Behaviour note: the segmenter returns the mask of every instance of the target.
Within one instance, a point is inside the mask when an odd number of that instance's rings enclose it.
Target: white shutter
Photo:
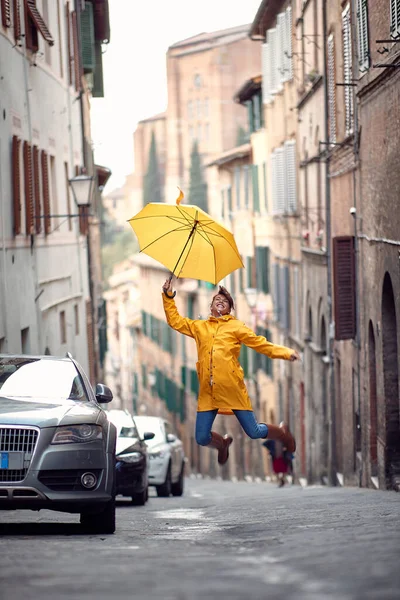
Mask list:
[[[296,144],[294,140],[285,142],[284,147],[285,169],[285,209],[290,214],[295,213],[297,209],[296,171]]]
[[[262,86],[263,104],[268,104],[271,99],[271,82],[270,59],[270,49],[269,44],[266,43],[262,45]]]
[[[277,196],[276,173],[276,156],[275,151],[271,153],[270,162],[271,181],[272,201],[272,210],[273,214],[277,214],[277,202],[276,204]]]
[[[270,29],[267,33],[267,43],[269,44],[270,50],[269,54],[270,62],[271,83],[270,92],[273,96],[277,93],[278,89],[277,66],[277,40],[276,29]]]
[[[288,80],[293,79],[293,70],[292,47],[292,33],[293,35],[292,26],[292,10],[289,6],[286,11],[286,17],[287,39],[288,43],[287,47],[288,65]]]
[[[351,31],[350,6],[348,3],[342,14],[343,55],[344,86],[345,106],[345,132],[346,136],[351,134],[353,132],[354,118],[354,105],[352,83],[352,50]]]
[[[369,46],[368,23],[368,5],[367,0],[358,0],[357,22],[358,30],[358,48],[359,68],[361,72],[369,68]]]
[[[327,45],[328,45],[327,51],[328,69],[328,93],[329,115],[329,139],[332,143],[336,142],[336,86],[335,63],[335,51],[333,34],[328,37]]]
[[[400,33],[400,0],[391,0],[390,7],[390,33],[392,37],[397,37]]]
[[[286,212],[285,199],[285,171],[284,148],[282,147],[275,149],[276,161],[276,199],[275,203],[276,207],[276,214],[283,214]]]
[[[276,29],[277,33],[277,61],[278,83],[278,87],[282,90],[282,84],[285,80],[285,54],[286,46],[285,48],[286,34],[286,25],[285,12],[277,15],[277,25]]]

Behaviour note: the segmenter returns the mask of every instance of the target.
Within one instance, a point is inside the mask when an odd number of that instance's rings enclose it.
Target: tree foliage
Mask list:
[[[204,180],[203,168],[201,162],[201,157],[199,152],[197,140],[195,140],[191,154],[190,176],[189,197],[189,204],[195,204],[207,212],[208,208],[207,193],[207,184]]]
[[[156,145],[156,140],[154,130],[152,133],[149,155],[147,170],[143,180],[143,206],[147,205],[150,202],[162,202],[161,185],[161,181]]]

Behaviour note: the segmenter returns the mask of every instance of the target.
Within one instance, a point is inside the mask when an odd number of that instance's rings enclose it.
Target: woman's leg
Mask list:
[[[217,415],[218,410],[214,410],[197,412],[196,423],[195,435],[196,439],[196,443],[203,446],[206,446],[210,444],[212,438],[211,433],[211,429],[214,421]]]
[[[196,423],[196,433],[195,431],[196,441],[199,445],[212,447],[218,450],[218,463],[222,465],[227,462],[229,455],[229,447],[233,440],[232,436],[225,436],[223,437],[218,433],[210,431],[218,411],[217,409],[214,410],[197,412]]]
[[[253,439],[267,438],[268,434],[268,426],[263,423],[258,423],[253,412],[254,411],[240,410],[233,410],[234,413],[243,429],[248,436]]]

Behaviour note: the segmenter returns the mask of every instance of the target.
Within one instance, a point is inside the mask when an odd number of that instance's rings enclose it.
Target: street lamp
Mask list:
[[[72,190],[75,202],[78,208],[87,209],[91,204],[93,192],[93,186],[95,178],[96,177],[85,174],[81,174],[69,179],[69,184]]]
[[[257,288],[245,288],[244,291],[247,303],[252,312],[256,308],[257,304],[258,292]]]

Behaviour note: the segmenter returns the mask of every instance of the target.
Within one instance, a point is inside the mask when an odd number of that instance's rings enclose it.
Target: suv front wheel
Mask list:
[[[103,534],[114,534],[116,527],[116,508],[115,497],[102,507],[104,508],[99,512],[86,511],[81,513],[80,518],[80,522],[83,527],[88,533]],[[96,511],[97,507],[93,507],[93,511]]]
[[[164,483],[156,487],[157,496],[160,497],[169,497],[171,493],[172,482],[171,481],[171,464],[169,464],[166,476]]]

